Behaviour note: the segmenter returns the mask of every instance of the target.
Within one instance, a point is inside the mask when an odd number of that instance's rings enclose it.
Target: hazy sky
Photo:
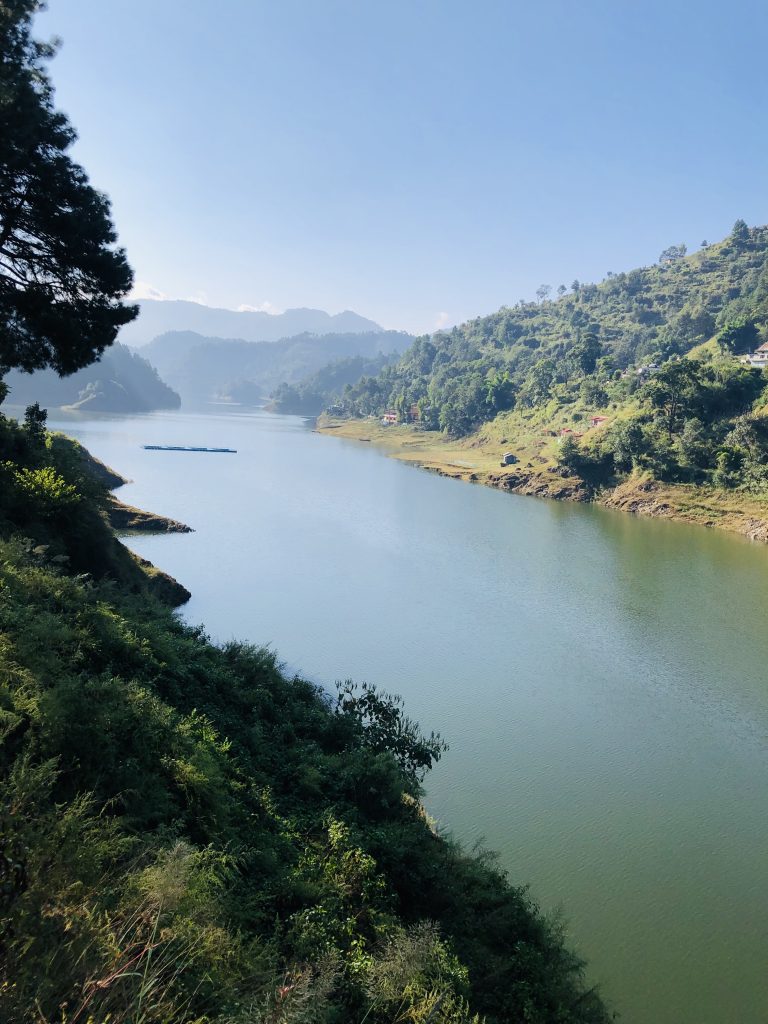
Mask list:
[[[64,47],[50,66],[60,104],[81,135],[74,152],[98,187],[111,194],[117,227],[142,288],[222,306],[350,308],[390,326],[423,332],[532,297],[537,285],[587,281],[653,261],[667,244],[722,238],[739,216],[754,224],[768,221],[768,136],[764,123],[768,89],[768,5],[762,0],[609,0],[177,0],[53,0],[38,21],[39,36],[61,35]]]

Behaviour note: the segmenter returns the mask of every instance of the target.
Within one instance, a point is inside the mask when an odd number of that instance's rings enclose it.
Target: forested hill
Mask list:
[[[345,388],[352,387],[363,378],[377,375],[385,367],[397,361],[397,353],[391,353],[372,356],[354,356],[331,362],[294,384],[283,383],[273,391],[270,407],[274,412],[312,416],[317,416],[329,407],[334,407],[343,395]]]
[[[462,436],[507,409],[536,407],[580,388],[587,407],[600,407],[602,384],[629,368],[662,363],[691,349],[725,330],[725,344],[735,350],[765,341],[768,310],[768,227],[749,228],[738,220],[730,237],[687,256],[684,246],[670,246],[656,265],[610,275],[599,284],[559,285],[554,299],[548,285],[539,289],[539,302],[522,302],[446,332],[418,339],[397,364],[347,390],[345,408],[350,415],[378,414],[390,406],[404,413],[417,404],[422,425]]]
[[[180,406],[180,396],[163,382],[148,361],[121,344],[114,344],[99,360],[69,376],[63,377],[50,368],[29,374],[14,369],[6,376],[5,383],[10,389],[10,403],[27,407],[35,402],[46,408],[71,407],[90,412],[141,412],[159,409],[174,409]]]

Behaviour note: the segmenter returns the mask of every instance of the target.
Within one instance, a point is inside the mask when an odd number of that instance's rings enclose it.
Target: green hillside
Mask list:
[[[658,265],[609,276],[600,285],[574,283],[553,301],[540,288],[541,302],[520,304],[446,332],[418,339],[399,361],[344,392],[344,413],[358,417],[395,409],[403,422],[411,419],[415,407],[420,428],[459,438],[476,434],[478,443],[509,447],[522,464],[534,467],[550,462],[582,478],[589,487],[612,485],[634,469],[646,471],[660,480],[763,492],[768,482],[768,425],[762,416],[768,377],[760,370],[741,364],[736,357],[768,340],[768,227],[750,228],[739,220],[728,238],[688,256],[676,245],[665,251]],[[591,421],[594,415],[603,417],[597,428]]]
[[[339,403],[345,392],[353,387],[364,377],[376,376],[383,369],[397,360],[397,355],[392,353],[387,355],[382,354],[371,357],[355,356],[331,362],[294,384],[283,383],[273,391],[270,408],[275,412],[311,416],[317,416],[326,409]],[[232,388],[232,396],[237,398],[239,391]]]
[[[199,629],[183,626],[154,594],[154,582],[112,534],[103,514],[107,491],[90,471],[79,445],[46,433],[33,413],[23,427],[0,417],[0,1017],[7,1024],[144,1024],[296,1022],[468,1022],[607,1022],[598,994],[584,987],[581,963],[566,948],[560,933],[485,855],[469,855],[436,831],[419,803],[421,779],[446,749],[439,737],[422,735],[393,698],[347,682],[333,695],[282,672],[273,653],[234,643],[216,648]]]

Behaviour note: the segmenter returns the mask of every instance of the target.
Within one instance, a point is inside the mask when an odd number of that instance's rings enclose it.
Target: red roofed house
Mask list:
[[[610,418],[606,416],[597,415],[590,418],[590,422],[592,427],[596,427],[605,422]]]

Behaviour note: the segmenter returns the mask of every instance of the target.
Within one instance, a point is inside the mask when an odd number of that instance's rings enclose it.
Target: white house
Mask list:
[[[739,358],[741,362],[757,368],[763,368],[768,367],[768,343],[759,346],[757,350]]]

